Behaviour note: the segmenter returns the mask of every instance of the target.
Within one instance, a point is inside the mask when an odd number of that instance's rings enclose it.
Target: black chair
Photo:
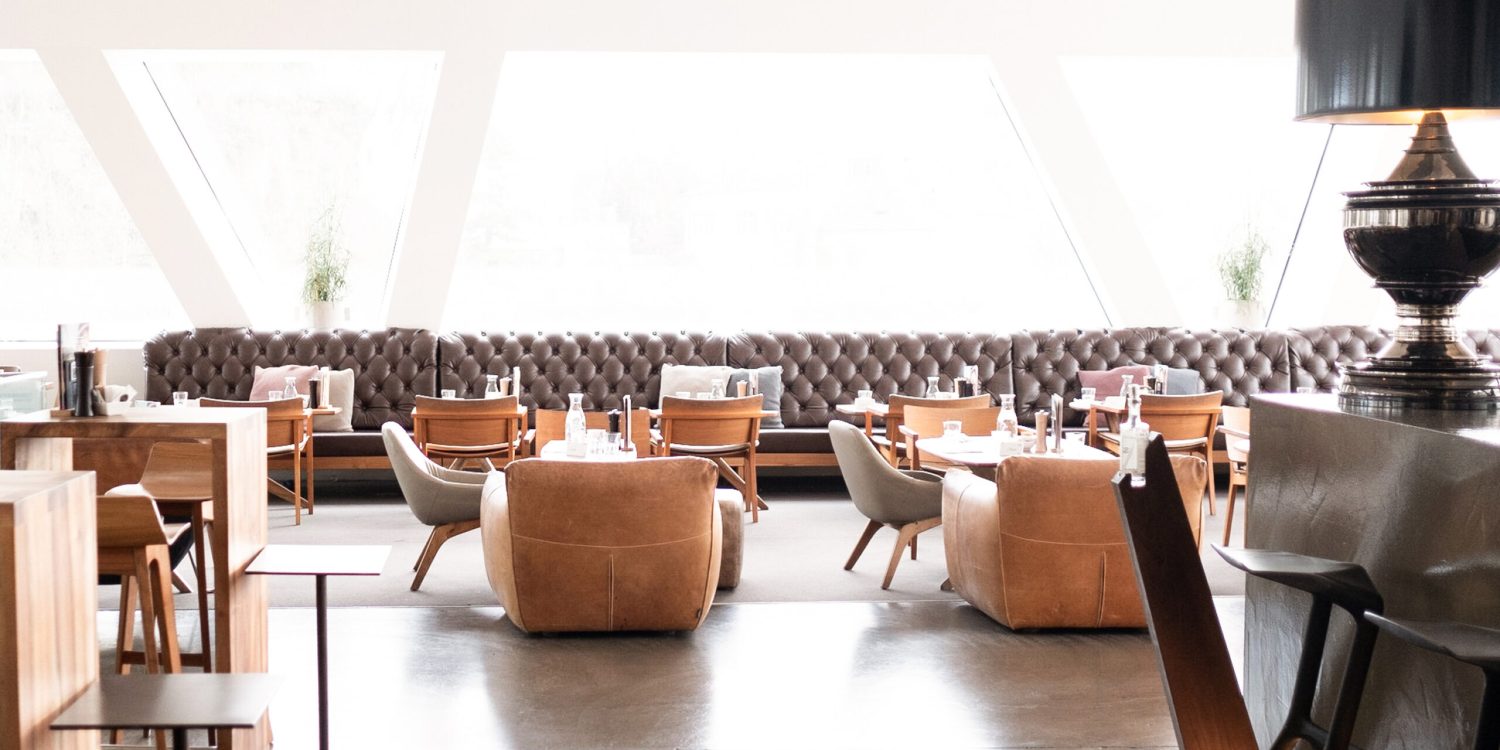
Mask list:
[[[1500,747],[1500,630],[1458,623],[1413,621],[1390,618],[1372,612],[1365,615],[1367,620],[1391,635],[1414,645],[1480,668],[1485,674],[1485,684],[1473,747],[1477,750],[1493,750]]]
[[[1113,482],[1180,747],[1188,749],[1258,748],[1220,627],[1206,579],[1162,438],[1157,434],[1148,448],[1145,486],[1133,487],[1130,475],[1118,474]],[[1257,551],[1230,552],[1220,549],[1220,554],[1245,572],[1310,593],[1314,599],[1287,722],[1270,747],[1274,750],[1292,750],[1300,740],[1320,750],[1344,750],[1348,747],[1373,649],[1374,629],[1357,628],[1356,640],[1338,695],[1333,719],[1326,729],[1312,722],[1311,711],[1332,606],[1336,604],[1356,617],[1381,610],[1382,601],[1364,570],[1357,565],[1288,553]]]

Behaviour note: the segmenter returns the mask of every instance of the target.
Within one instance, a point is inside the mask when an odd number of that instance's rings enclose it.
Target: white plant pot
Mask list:
[[[315,330],[330,330],[336,327],[342,320],[338,303],[330,301],[311,302],[312,326]]]
[[[1231,327],[1246,329],[1257,329],[1265,327],[1265,311],[1263,305],[1257,300],[1225,300],[1220,303],[1219,319],[1225,324]]]

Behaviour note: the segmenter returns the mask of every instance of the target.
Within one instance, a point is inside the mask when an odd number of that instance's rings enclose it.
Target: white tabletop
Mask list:
[[[596,462],[617,462],[632,461],[637,459],[636,453],[632,451],[621,451],[608,454],[592,455],[581,457],[568,456],[566,442],[562,440],[552,440],[544,444],[536,457],[543,460]]]
[[[941,437],[919,439],[916,444],[921,453],[951,463],[974,467],[996,467],[1000,460],[998,438],[991,436],[966,436],[962,441]],[[1112,454],[1086,445],[1082,440],[1063,440],[1064,450],[1060,453],[1026,453],[1022,455],[1064,459],[1091,458],[1111,458]],[[1034,437],[1025,441],[1028,449],[1034,446]]]

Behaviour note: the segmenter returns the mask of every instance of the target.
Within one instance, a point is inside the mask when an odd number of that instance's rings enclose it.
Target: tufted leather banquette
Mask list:
[[[1152,327],[988,333],[853,332],[635,333],[436,333],[423,329],[270,332],[237,327],[163,333],[146,343],[147,398],[166,402],[174,389],[217,398],[247,398],[256,365],[308,364],[355,370],[354,433],[319,434],[319,457],[383,457],[379,426],[389,420],[409,428],[414,395],[434,395],[448,387],[465,397],[481,393],[487,374],[513,378],[525,405],[532,408],[565,409],[567,392],[582,391],[587,409],[614,408],[627,393],[640,405],[655,404],[663,365],[782,366],[784,389],[781,406],[785,429],[762,431],[763,463],[833,465],[826,425],[838,416],[835,406],[853,401],[859,389],[872,389],[881,399],[896,393],[921,395],[928,377],[937,375],[946,389],[966,365],[978,365],[984,390],[995,396],[1015,392],[1020,419],[1028,421],[1058,392],[1070,401],[1078,394],[1078,372],[1135,364],[1162,364],[1199,371],[1208,389],[1223,390],[1226,405],[1244,405],[1256,393],[1289,391],[1300,385],[1332,390],[1338,366],[1371,355],[1390,341],[1391,333],[1374,327],[1330,326],[1285,330],[1197,330]],[[1469,331],[1465,337],[1481,354],[1500,355],[1500,331]],[[1081,426],[1084,415],[1068,409],[1063,417],[1069,426]]]

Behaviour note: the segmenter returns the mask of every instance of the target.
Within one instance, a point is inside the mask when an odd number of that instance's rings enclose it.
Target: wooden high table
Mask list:
[[[265,672],[267,668],[267,601],[265,579],[245,575],[245,568],[265,545],[267,539],[265,417],[260,410],[226,409],[131,409],[118,416],[85,418],[55,417],[43,411],[0,422],[0,469],[67,471],[73,467],[72,440],[198,440],[212,446],[212,482],[215,519],[212,542],[215,589],[215,644],[214,663],[216,672]],[[269,748],[268,725],[264,719],[256,727],[219,734],[222,749]]]

